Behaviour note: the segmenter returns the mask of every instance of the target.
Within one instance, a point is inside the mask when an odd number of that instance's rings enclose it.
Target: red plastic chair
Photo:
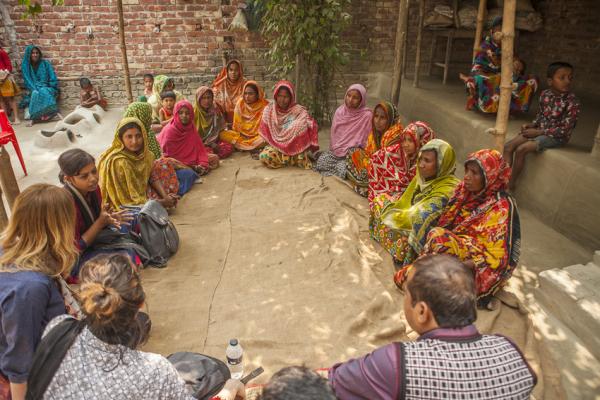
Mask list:
[[[13,146],[18,157],[23,170],[27,177],[27,172],[24,161],[16,136],[15,132],[8,119],[4,111],[0,109],[0,146],[3,146],[10,142]]]

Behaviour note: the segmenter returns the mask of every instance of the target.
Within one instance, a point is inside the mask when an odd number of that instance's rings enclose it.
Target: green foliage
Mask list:
[[[296,67],[296,56],[300,58],[300,76],[299,93],[302,100],[309,108],[316,119],[321,121],[330,115],[329,104],[330,92],[333,87],[333,77],[338,66],[347,63],[347,54],[343,51],[341,35],[351,22],[351,16],[345,11],[352,0],[253,0],[253,13],[260,13],[260,30],[270,46],[268,53],[271,63],[271,72],[280,76],[288,76]]]
[[[34,18],[42,12],[42,8],[41,4],[37,1],[25,0],[18,0],[19,4],[25,7],[25,10],[22,16],[23,19]],[[52,6],[59,6],[64,4],[64,0],[52,0],[51,2]]]

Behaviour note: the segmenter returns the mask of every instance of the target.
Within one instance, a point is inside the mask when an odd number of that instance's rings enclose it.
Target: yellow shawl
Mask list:
[[[244,91],[249,84],[257,88],[258,92],[258,98],[256,102],[250,105],[245,103],[243,96],[239,99],[235,109],[232,129],[237,132],[248,138],[253,138],[259,135],[258,131],[262,118],[263,109],[270,103],[265,98],[264,92],[260,86],[254,81],[248,81],[244,86]]]
[[[101,155],[99,162],[100,186],[103,197],[111,206],[117,209],[124,205],[143,205],[147,200],[147,189],[154,160],[153,154],[149,151],[147,133],[141,121],[135,118],[124,118],[119,122],[111,147]],[[131,122],[136,123],[142,133],[144,141],[143,151],[138,156],[125,149],[119,131],[122,127]]]

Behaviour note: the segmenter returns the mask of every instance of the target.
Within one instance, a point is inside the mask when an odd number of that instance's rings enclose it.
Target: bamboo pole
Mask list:
[[[300,54],[296,54],[295,67],[295,75],[294,79],[295,89],[296,94],[298,93],[300,85]]]
[[[0,231],[4,230],[8,224],[8,218],[4,203],[2,199],[2,191],[0,188]]]
[[[16,198],[20,192],[19,188],[10,159],[10,155],[9,155],[4,146],[1,147],[0,154],[0,185],[4,193],[9,206],[12,209],[14,203]]]
[[[413,87],[419,87],[419,79],[421,59],[421,50],[423,30],[423,24],[425,8],[425,0],[419,0],[419,9],[418,26],[418,30],[416,44],[415,69],[414,77],[413,82]]]
[[[119,28],[120,46],[122,57],[122,61],[124,73],[124,78],[127,95],[129,103],[133,103],[133,98],[130,79],[130,73],[129,69],[127,53],[125,39],[125,32],[123,10],[123,5],[122,0],[117,0],[117,5]]]
[[[480,46],[482,38],[485,18],[487,9],[487,0],[479,0],[478,14],[477,15],[475,36],[473,48],[473,59],[475,58],[476,54],[480,49]]]
[[[502,154],[503,150],[509,116],[512,88],[513,62],[514,40],[516,5],[516,0],[504,0],[501,47],[502,48],[501,59],[501,77],[499,106],[496,118],[496,123],[493,132],[495,136],[495,143],[494,148]]]
[[[407,33],[408,21],[408,0],[399,0],[399,13],[397,25],[395,48],[395,56],[391,102],[398,107],[400,94],[402,75],[403,71],[402,70],[404,54],[404,50]]]

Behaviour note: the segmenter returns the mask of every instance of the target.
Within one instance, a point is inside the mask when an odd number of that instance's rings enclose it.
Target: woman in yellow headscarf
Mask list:
[[[417,173],[399,200],[391,203],[387,197],[378,202],[377,197],[371,213],[369,228],[372,238],[380,243],[386,250],[390,252],[397,264],[404,265],[411,263],[421,252],[424,246],[429,230],[435,226],[443,210],[459,181],[454,175],[456,157],[453,148],[445,141],[438,139],[433,139],[421,148],[417,162]]]
[[[232,130],[221,131],[220,136],[221,140],[232,144],[236,149],[250,151],[260,148],[266,143],[259,133],[259,128],[261,121],[264,108],[269,104],[265,97],[264,92],[255,81],[248,81],[244,86],[242,98],[239,99],[235,107]],[[258,152],[255,157],[258,158]]]
[[[149,150],[147,133],[142,122],[135,118],[124,118],[118,125],[111,147],[101,155],[99,162],[100,186],[102,194],[111,207],[118,209],[124,206],[142,206],[149,198],[156,198],[166,209],[175,206],[179,197],[176,193],[170,193],[164,188],[162,183],[153,172],[154,156]]]

